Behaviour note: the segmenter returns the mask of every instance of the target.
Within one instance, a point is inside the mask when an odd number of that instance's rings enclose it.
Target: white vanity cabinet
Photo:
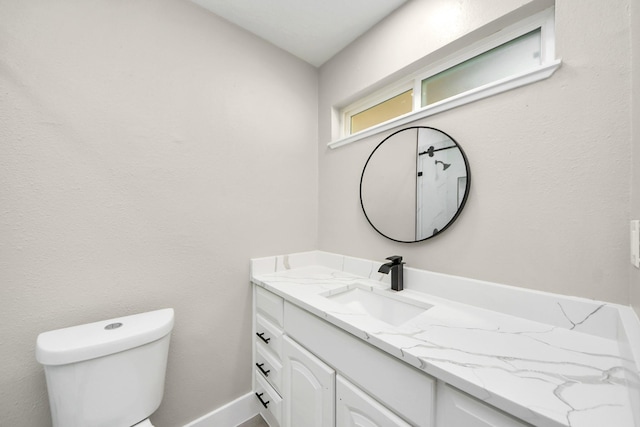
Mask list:
[[[255,307],[254,320],[255,330],[254,353],[255,372],[254,389],[262,404],[261,414],[271,427],[332,427],[336,426],[433,427],[435,382],[433,378],[411,367],[303,310],[285,301],[280,297],[255,285]],[[340,383],[336,384],[337,374],[341,375]],[[336,418],[336,409],[341,415]]]
[[[254,314],[255,336],[254,352],[255,372],[254,389],[262,404],[261,414],[271,427],[523,427],[527,424],[466,394],[394,357],[307,311],[260,287],[255,285],[256,310]]]

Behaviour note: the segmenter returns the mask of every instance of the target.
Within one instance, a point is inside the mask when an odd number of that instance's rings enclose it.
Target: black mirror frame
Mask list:
[[[360,180],[359,192],[361,207],[366,219],[374,230],[384,237],[390,240],[401,243],[417,243],[425,241],[439,235],[451,226],[456,220],[464,208],[469,197],[471,181],[471,174],[468,159],[464,151],[457,141],[444,131],[436,128],[425,126],[412,126],[397,130],[382,140],[374,149],[369,156],[363,168]],[[459,149],[464,161],[467,178],[464,197],[460,205],[452,219],[441,229],[430,236],[423,239],[410,241],[406,240],[398,240],[386,235],[377,228],[372,222],[366,212],[362,196],[362,190],[364,175],[370,160],[375,153],[382,144],[395,135],[410,129],[431,129],[446,135],[456,146]]]

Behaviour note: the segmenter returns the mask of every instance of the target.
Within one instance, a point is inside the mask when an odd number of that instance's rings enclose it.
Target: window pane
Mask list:
[[[355,133],[412,111],[412,100],[413,90],[409,90],[352,116],[350,120],[351,124],[351,134]]]
[[[539,28],[531,32],[468,60],[422,81],[422,107],[429,105],[442,100],[484,85],[518,73],[525,72],[541,64],[541,32]]]

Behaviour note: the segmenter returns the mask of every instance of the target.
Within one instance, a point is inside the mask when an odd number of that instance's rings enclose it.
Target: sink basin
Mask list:
[[[349,287],[336,292],[336,291],[322,295],[327,298],[343,305],[351,311],[355,313],[368,315],[379,320],[394,326],[399,326],[419,315],[432,307],[431,305],[408,299],[390,291],[374,291],[370,288],[354,287]]]

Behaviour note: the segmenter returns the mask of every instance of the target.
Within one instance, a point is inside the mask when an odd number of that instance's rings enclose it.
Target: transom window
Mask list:
[[[523,35],[441,72],[421,80],[421,108],[504,78],[522,73],[540,66],[541,30],[539,28],[531,32]]]
[[[554,9],[550,8],[504,29],[487,38],[473,44],[451,56],[429,66],[379,91],[369,94],[340,110],[341,124],[341,138],[328,144],[333,148],[393,127],[400,125],[486,97],[550,77],[562,62],[555,59]]]
[[[413,100],[413,88],[383,101],[363,111],[354,114],[350,116],[350,129],[351,133],[355,133],[407,113],[412,112]]]

